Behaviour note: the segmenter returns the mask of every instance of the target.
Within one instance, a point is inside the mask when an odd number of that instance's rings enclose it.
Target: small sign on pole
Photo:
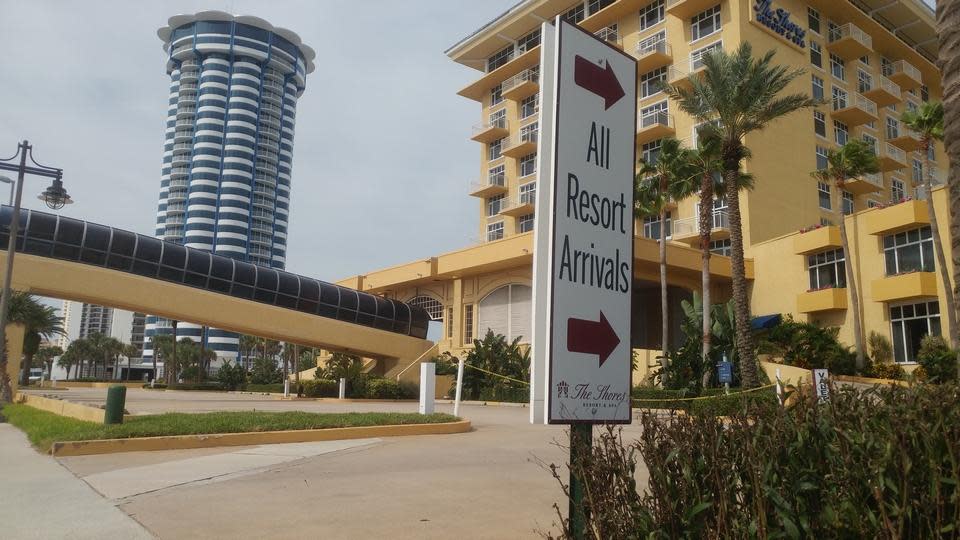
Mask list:
[[[830,390],[828,384],[829,374],[827,369],[814,369],[813,371],[816,394],[820,403],[828,402],[830,398],[829,394]]]
[[[718,379],[720,383],[724,385],[725,393],[729,393],[729,386],[733,381],[733,374],[732,363],[726,360],[725,355],[723,360],[717,364],[718,370]]]

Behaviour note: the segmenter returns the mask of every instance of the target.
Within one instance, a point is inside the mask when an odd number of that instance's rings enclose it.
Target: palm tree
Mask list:
[[[63,349],[57,346],[41,346],[37,352],[36,357],[46,369],[49,378],[52,374],[53,364],[54,358],[64,355]]]
[[[960,263],[957,259],[960,248],[960,180],[960,141],[960,93],[953,91],[946,91],[943,96],[944,104],[944,144],[949,160],[948,180],[950,217],[950,234],[953,251],[954,299],[960,297]],[[960,88],[960,14],[960,0],[939,0],[936,4],[937,27],[939,39],[938,57],[942,73],[941,88],[948,89]],[[957,368],[960,373],[960,348],[957,348]],[[955,318],[960,318],[955,312]]]
[[[873,147],[864,141],[852,140],[836,150],[829,150],[827,156],[827,168],[811,172],[811,176],[826,184],[832,183],[837,197],[842,196],[846,181],[867,174],[879,173],[879,164]],[[860,294],[856,279],[849,247],[845,215],[840,216],[839,225],[847,284],[853,316],[857,369],[862,370],[865,366],[864,342],[860,308]],[[842,209],[842,203],[838,208]]]
[[[173,335],[169,334],[153,335],[151,339],[153,350],[153,377],[155,381],[158,373],[157,364],[158,357],[162,357],[164,362],[165,376],[165,381],[169,384],[176,381],[171,379],[171,375],[175,370],[172,352],[173,348]]]
[[[641,203],[635,208],[635,212],[640,211],[659,214],[659,251],[662,323],[661,343],[664,353],[669,349],[669,333],[666,241],[667,232],[666,219],[667,209],[671,202],[685,198],[693,192],[696,179],[696,172],[693,166],[694,151],[682,147],[680,141],[674,138],[667,138],[662,141],[661,151],[655,160],[649,163],[641,161],[641,169],[635,180],[635,191]]]
[[[950,282],[950,277],[941,238],[939,232],[939,224],[933,200],[931,178],[933,174],[930,155],[935,140],[942,141],[944,137],[944,108],[942,103],[938,102],[923,103],[916,111],[905,111],[901,118],[905,125],[919,134],[920,138],[920,150],[924,156],[924,166],[921,183],[926,195],[926,200],[935,255],[937,260],[937,267],[942,281],[946,303],[945,307],[948,319],[950,346],[955,349],[958,345],[958,335],[956,307],[954,294]]]
[[[79,347],[78,343],[81,340],[77,339],[70,343],[57,362],[59,366],[65,369],[66,373],[66,379],[70,379],[70,369],[76,367],[77,371],[81,360],[81,356],[79,353]],[[76,376],[76,370],[73,375]]]
[[[141,353],[140,349],[134,345],[130,344],[125,344],[122,353],[127,359],[127,380],[131,380],[132,370],[132,360],[134,357],[138,357]]]
[[[17,302],[22,304],[18,322],[24,324],[25,330],[23,349],[23,363],[21,375],[21,384],[25,386],[29,383],[29,374],[33,364],[33,360],[39,349],[44,338],[49,338],[55,335],[63,335],[62,319],[54,308],[41,304],[34,295],[16,291],[13,295],[22,297]]]
[[[758,58],[754,58],[751,45],[745,41],[733,53],[717,51],[704,55],[704,77],[690,76],[691,89],[667,85],[666,93],[679,104],[682,110],[701,122],[716,122],[705,126],[707,132],[714,131],[719,138],[724,171],[724,190],[727,202],[731,235],[731,256],[733,296],[736,308],[736,329],[738,354],[741,360],[741,381],[745,387],[756,387],[759,383],[750,324],[750,306],[745,271],[744,252],[739,198],[741,163],[749,155],[744,140],[748,134],[761,130],[777,119],[798,110],[816,105],[817,101],[802,93],[779,96],[789,84],[805,71],[801,69],[793,69],[773,63],[774,51],[770,51]]]
[[[239,339],[239,351],[241,360],[240,365],[243,365],[246,369],[258,346],[260,340],[256,336],[246,335],[241,335]]]

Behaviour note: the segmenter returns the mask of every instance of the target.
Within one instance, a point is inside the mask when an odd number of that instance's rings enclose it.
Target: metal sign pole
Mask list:
[[[576,540],[584,539],[586,535],[586,525],[588,514],[584,505],[584,481],[579,474],[583,469],[582,465],[589,459],[592,449],[592,425],[587,423],[578,423],[570,425],[570,451],[569,462],[570,474],[569,478],[570,492],[570,497],[568,514],[569,518],[570,536]]]

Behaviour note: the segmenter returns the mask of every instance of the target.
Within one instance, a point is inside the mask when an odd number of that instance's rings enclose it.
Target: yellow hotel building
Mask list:
[[[638,156],[655,160],[662,137],[673,136],[695,146],[695,123],[659,90],[659,83],[683,84],[703,68],[702,54],[715,49],[734,50],[741,42],[751,42],[757,55],[774,48],[776,62],[805,70],[789,90],[824,98],[825,106],[792,114],[745,141],[754,154],[744,167],[756,178],[756,188],[739,195],[754,315],[791,314],[798,319],[841,328],[840,340],[852,345],[852,324],[836,222],[846,218],[851,240],[851,260],[861,289],[865,335],[876,330],[894,341],[897,360],[910,365],[922,334],[946,332],[947,317],[939,318],[942,290],[933,259],[925,197],[933,196],[944,232],[948,214],[943,187],[928,194],[914,188],[923,173],[940,179],[947,166],[942,144],[933,149],[934,170],[924,171],[916,135],[900,124],[899,115],[926,100],[941,100],[940,75],[933,62],[937,46],[933,12],[918,0],[658,0],[523,0],[446,51],[451,60],[478,70],[477,79],[457,93],[478,103],[480,116],[470,135],[479,155],[477,178],[468,188],[480,208],[479,242],[464,249],[345,279],[340,284],[422,305],[444,326],[437,350],[459,354],[489,328],[508,337],[528,339],[531,323],[531,278],[539,101],[540,24],[560,15],[633,55],[638,62]],[[648,363],[661,347],[657,238],[661,224],[656,217],[636,221],[632,347],[646,351]],[[667,222],[672,345],[681,341],[679,303],[700,288],[700,249],[695,214],[696,196],[672,206]],[[857,137],[875,145],[883,172],[852,181],[844,193],[833,193],[808,174],[823,164],[825,151]],[[728,206],[720,199],[714,201],[711,268],[716,302],[730,297]],[[376,366],[382,374],[395,375],[404,366]]]

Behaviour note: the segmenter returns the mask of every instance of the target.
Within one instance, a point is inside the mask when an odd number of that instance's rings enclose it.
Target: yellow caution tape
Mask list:
[[[464,366],[479,371],[498,377],[515,382],[525,385],[529,386],[529,382],[527,382],[509,377],[498,374],[484,369],[464,363]]]
[[[633,403],[644,402],[665,402],[688,401],[711,399],[734,396],[757,391],[769,388],[776,386],[776,383],[728,394],[720,394],[708,396],[701,396],[689,398],[662,398],[640,399],[632,399]]]

